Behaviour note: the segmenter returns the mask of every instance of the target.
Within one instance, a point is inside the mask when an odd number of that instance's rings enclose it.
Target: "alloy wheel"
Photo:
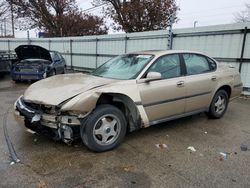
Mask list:
[[[97,120],[94,126],[93,131],[93,135],[96,142],[101,145],[109,145],[115,142],[119,135],[121,130],[121,124],[119,120],[115,115],[111,114],[106,114],[108,115],[104,115]]]
[[[215,112],[219,114],[223,113],[226,107],[226,101],[224,97],[225,96],[220,95],[217,97],[214,107],[215,105]]]

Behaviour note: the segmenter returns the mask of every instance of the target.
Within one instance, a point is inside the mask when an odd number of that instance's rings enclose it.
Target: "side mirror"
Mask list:
[[[161,73],[157,72],[149,72],[146,77],[145,79],[138,80],[138,83],[143,83],[157,80],[161,80],[162,78],[162,77]]]

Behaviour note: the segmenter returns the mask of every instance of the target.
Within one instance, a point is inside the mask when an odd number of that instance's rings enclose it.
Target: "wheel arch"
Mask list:
[[[210,104],[209,108],[206,112],[207,116],[214,119],[218,119],[222,117],[224,117],[223,116],[227,109],[229,100],[231,95],[231,87],[228,85],[224,85],[220,87],[219,87],[214,94],[214,95]],[[216,105],[217,102],[215,101],[218,99],[219,93],[221,93],[222,91],[224,95],[227,94],[227,100],[225,100],[220,104],[218,104],[219,106]],[[223,104],[222,112],[219,112],[222,110],[220,109]],[[217,107],[217,111],[216,109]],[[218,109],[219,107],[219,111]]]
[[[97,106],[101,104],[110,104],[115,106],[121,110],[124,114],[126,119],[127,119],[128,131],[131,132],[140,128],[141,128],[141,117],[136,105],[132,99],[126,95],[117,93],[102,93],[98,99],[96,103],[96,107]]]
[[[208,112],[214,97],[219,90],[224,90],[228,95],[228,99],[230,99],[232,91],[232,89],[230,85],[226,84],[225,84],[223,85],[222,85],[215,89],[212,94],[210,99],[209,106],[208,106],[206,111]]]
[[[232,89],[230,85],[224,85],[220,87],[216,90],[215,94],[216,93],[220,90],[222,90],[226,91],[227,95],[228,93],[228,98],[230,99],[232,91]]]

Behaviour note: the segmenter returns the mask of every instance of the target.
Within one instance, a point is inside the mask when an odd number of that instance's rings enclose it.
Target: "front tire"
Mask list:
[[[65,74],[66,72],[66,65],[63,69],[62,74]]]
[[[16,79],[12,77],[12,81],[14,81],[16,83],[18,83],[22,81],[18,79]]]
[[[125,136],[126,132],[126,127],[127,125],[126,120],[123,114],[117,107],[110,105],[100,105],[87,117],[86,121],[82,123],[80,131],[82,140],[85,145],[91,150],[93,151],[100,152],[107,151],[113,149],[119,145],[121,143]]]
[[[227,109],[229,100],[227,92],[224,90],[221,90],[217,91],[210,105],[209,112],[208,111],[207,115],[212,118],[217,119],[222,118],[225,113]]]
[[[56,70],[54,69],[52,70],[51,71],[50,76],[52,76],[56,75]]]

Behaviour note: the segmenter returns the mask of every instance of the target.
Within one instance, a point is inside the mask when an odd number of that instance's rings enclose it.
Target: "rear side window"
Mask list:
[[[209,63],[206,57],[201,55],[195,54],[183,54],[183,57],[186,65],[187,73],[188,75],[192,75],[204,73],[209,72],[211,71]]]
[[[210,65],[210,67],[211,71],[212,71],[216,70],[217,66],[217,65],[212,59],[208,58],[207,58]]]

